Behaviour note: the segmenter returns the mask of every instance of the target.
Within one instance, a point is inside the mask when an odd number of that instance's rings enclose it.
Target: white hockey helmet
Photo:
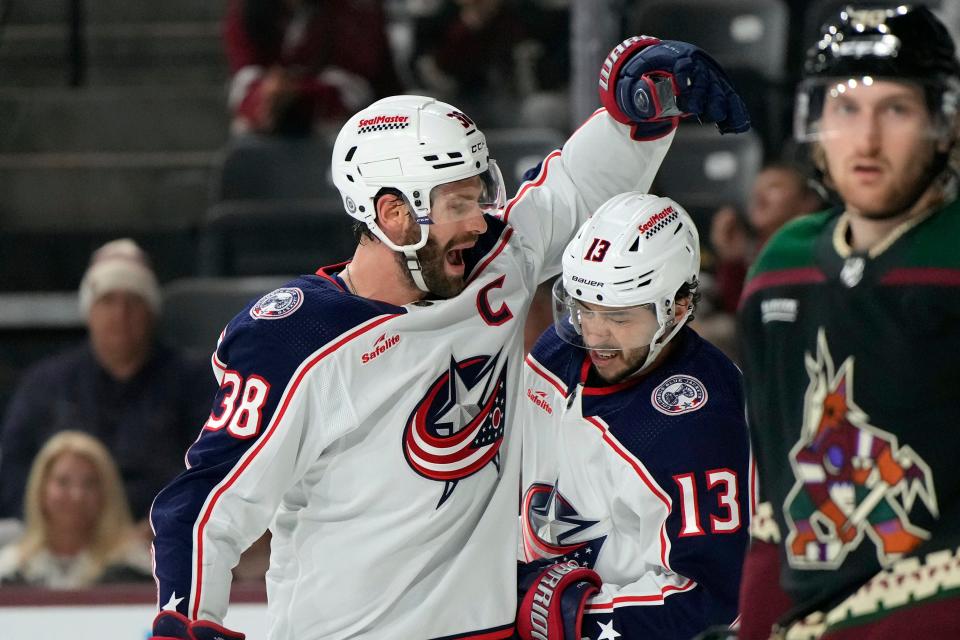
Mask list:
[[[648,356],[638,370],[646,368],[693,314],[692,303],[682,318],[675,320],[675,297],[685,283],[693,294],[697,286],[700,262],[699,235],[690,215],[673,199],[637,192],[629,192],[615,196],[602,205],[591,218],[584,223],[566,248],[563,257],[563,273],[554,286],[554,323],[559,336],[569,343],[591,349],[626,350],[649,346]],[[616,325],[616,338],[607,343],[594,344],[584,337],[584,326],[591,323]]]
[[[427,240],[429,225],[438,221],[431,218],[431,192],[436,186],[480,175],[484,188],[479,202],[481,211],[491,212],[504,208],[505,191],[501,174],[495,162],[490,159],[485,137],[472,120],[455,107],[428,97],[401,95],[381,99],[351,117],[340,131],[334,145],[332,164],[333,178],[348,214],[367,225],[371,232],[393,250],[409,253],[423,247]],[[422,225],[419,243],[399,246],[390,241],[376,223],[375,196],[384,188],[394,188],[402,193],[416,221]]]

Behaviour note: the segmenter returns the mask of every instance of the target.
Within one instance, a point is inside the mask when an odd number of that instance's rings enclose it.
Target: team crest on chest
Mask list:
[[[255,319],[275,320],[289,316],[296,312],[302,304],[304,295],[300,288],[292,287],[285,287],[273,291],[263,296],[250,310],[250,316]]]
[[[507,384],[507,360],[499,353],[494,356],[477,356],[458,361],[452,355],[447,370],[440,374],[429,387],[426,395],[417,404],[405,426],[403,440],[403,449],[406,460],[414,471],[425,478],[445,483],[437,508],[450,497],[459,481],[476,473],[491,463],[499,470],[499,452],[503,439],[506,416]]]
[[[609,525],[608,519],[595,520],[583,517],[559,489],[559,481],[553,484],[533,483],[524,494],[521,508],[522,534],[524,547],[528,562],[542,558],[555,558],[561,562],[573,560],[583,566],[592,567],[605,540]]]
[[[790,460],[796,480],[784,502],[784,516],[787,524],[786,555],[791,566],[802,569],[832,569],[840,566],[848,554],[868,539],[875,545],[878,560],[885,566],[912,550],[930,535],[912,523],[909,516],[918,498],[933,517],[939,515],[931,468],[908,446],[899,444],[897,436],[872,425],[867,415],[854,401],[854,357],[849,357],[835,370],[823,328],[818,332],[816,357],[806,353],[805,362],[810,381],[804,401],[803,430],[800,439],[790,451]]]
[[[670,377],[653,390],[651,397],[651,401],[655,409],[666,415],[678,415],[698,410],[706,404],[708,396],[705,386],[695,377],[683,373]]]

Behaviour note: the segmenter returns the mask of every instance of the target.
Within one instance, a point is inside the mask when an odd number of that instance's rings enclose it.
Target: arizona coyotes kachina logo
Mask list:
[[[818,334],[816,358],[806,353],[805,361],[810,381],[805,398],[803,434],[789,454],[796,481],[785,501],[784,513],[788,529],[786,549],[789,563],[798,569],[828,569],[840,566],[849,552],[860,546],[865,535],[874,543],[879,561],[886,566],[914,548],[930,534],[910,523],[909,515],[918,497],[932,515],[938,516],[938,509],[931,471],[926,463],[908,446],[900,446],[895,435],[869,424],[869,417],[854,403],[854,357],[848,357],[837,370],[828,349],[825,331],[821,328]]]
[[[503,440],[505,419],[507,359],[500,362],[500,354],[493,356],[478,356],[459,361],[452,357],[448,369],[431,384],[425,397],[417,404],[405,426],[403,441],[404,454],[409,465],[423,477],[445,483],[437,508],[449,498],[459,481],[477,472],[491,462],[500,470],[499,451]]]

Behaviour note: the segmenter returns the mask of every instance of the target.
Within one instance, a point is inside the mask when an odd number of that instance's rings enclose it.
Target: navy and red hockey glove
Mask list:
[[[154,620],[153,624],[152,635],[148,640],[245,640],[244,634],[227,629],[210,621],[200,620],[191,621],[177,611],[161,611]]]
[[[696,117],[702,122],[716,122],[721,133],[740,133],[750,129],[750,119],[746,107],[722,67],[700,48],[688,43],[641,36],[627,39],[611,51],[601,69],[599,86],[601,103],[618,122],[633,125],[632,136],[638,140],[653,140],[669,133],[678,125],[680,117]]]
[[[602,585],[601,577],[593,570],[579,565],[576,561],[552,564],[541,571],[531,571],[524,575],[521,568],[519,590],[522,595],[518,609],[516,624],[516,630],[520,640],[580,640],[583,614],[587,599],[596,593]]]

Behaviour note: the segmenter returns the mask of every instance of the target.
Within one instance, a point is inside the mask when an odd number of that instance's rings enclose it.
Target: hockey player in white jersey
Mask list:
[[[554,287],[554,326],[543,334],[525,361],[522,401],[516,415],[523,432],[521,533],[517,629],[522,640],[627,639],[688,640],[709,627],[734,623],[751,506],[750,452],[740,371],[728,358],[687,326],[696,305],[700,256],[698,233],[690,216],[674,200],[641,193],[625,193],[608,200],[581,228],[563,254],[563,274]]]
[[[731,132],[750,127],[744,107],[721,69],[707,57],[653,38],[633,38],[614,49],[601,72],[601,108],[563,146],[545,159],[537,175],[506,205],[499,171],[475,122],[453,106],[419,96],[387,97],[352,117],[343,127],[333,149],[333,173],[347,213],[364,225],[353,260],[299,278],[247,306],[224,330],[212,360],[222,385],[200,437],[187,453],[187,467],[154,501],[152,519],[160,612],[154,623],[154,639],[243,638],[222,626],[228,603],[232,570],[241,552],[269,527],[273,535],[267,580],[270,640],[505,638],[513,635],[516,603],[515,545],[521,433],[512,428],[521,374],[523,319],[538,283],[559,272],[561,251],[580,223],[613,193],[647,189],[669,145],[679,116],[651,90],[659,87],[650,74],[677,88],[676,107]]]

